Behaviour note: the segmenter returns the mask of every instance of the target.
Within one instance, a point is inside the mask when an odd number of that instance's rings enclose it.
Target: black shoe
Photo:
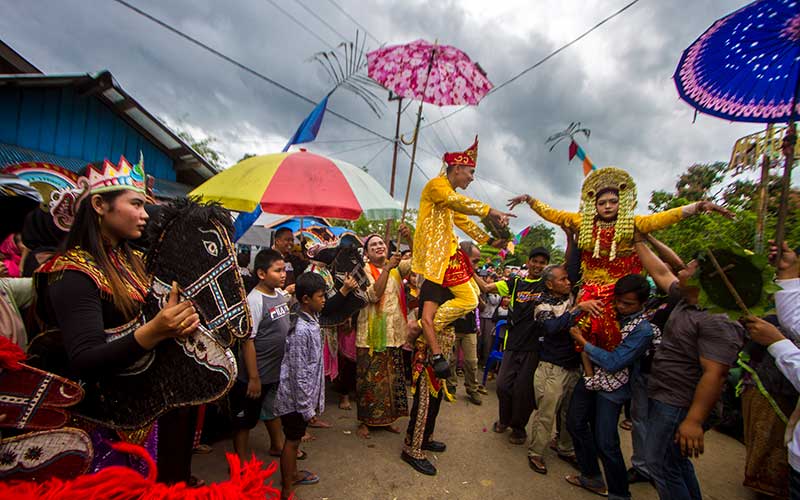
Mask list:
[[[473,404],[476,405],[482,405],[482,401],[480,397],[477,392],[472,392],[474,393],[468,393],[468,401]]]
[[[446,451],[446,445],[445,443],[433,440],[428,441],[423,443],[421,448],[424,450],[439,453]]]
[[[645,482],[652,482],[651,478],[642,473],[634,467],[632,467],[627,470],[627,476],[629,485],[630,484]]]
[[[511,444],[520,445],[525,444],[527,440],[527,435],[525,431],[517,429],[513,429],[509,437],[509,441]]]
[[[421,459],[416,459],[407,454],[406,452],[402,452],[401,457],[404,461],[410,465],[417,471],[423,474],[433,476],[437,474],[437,470],[430,461],[425,458]]]

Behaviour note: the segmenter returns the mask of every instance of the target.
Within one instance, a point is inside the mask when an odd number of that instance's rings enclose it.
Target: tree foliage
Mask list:
[[[210,136],[200,140],[196,139],[191,133],[185,130],[177,130],[177,135],[193,149],[207,160],[211,165],[220,170],[225,166],[227,160],[224,156],[214,145],[217,141],[216,137]]]
[[[724,206],[733,212],[735,217],[732,221],[717,215],[702,215],[690,218],[654,234],[658,238],[671,247],[685,260],[693,258],[697,253],[711,244],[715,246],[737,244],[745,248],[754,249],[758,201],[758,181],[738,179],[724,185],[726,164],[718,162],[713,164],[694,164],[680,176],[674,192],[656,191],[651,193],[649,208],[653,211],[661,211],[702,200],[709,200]],[[782,183],[778,175],[770,175],[768,183],[768,205],[765,235],[768,240],[774,236]],[[800,240],[800,191],[792,189],[790,195],[789,212],[786,225],[787,229],[786,238],[790,245],[796,245]]]
[[[546,248],[551,254],[551,262],[556,263],[563,262],[564,258],[564,250],[556,246],[555,241],[555,227],[540,222],[533,225],[527,235],[521,239],[520,243],[516,246],[513,254],[507,254],[504,264],[512,266],[522,266],[527,262],[528,254],[533,248],[540,247]],[[482,256],[488,257],[493,260],[498,257],[499,250],[485,245],[481,247]]]
[[[385,235],[387,220],[368,220],[362,216],[358,220],[352,221],[335,219],[331,221],[332,225],[345,227],[351,230],[361,237],[373,234]],[[406,216],[406,225],[410,227],[412,238],[414,234],[418,214],[418,210],[414,209],[408,209]],[[392,231],[390,237],[394,241],[397,237],[397,232],[398,226],[397,221],[392,221]]]

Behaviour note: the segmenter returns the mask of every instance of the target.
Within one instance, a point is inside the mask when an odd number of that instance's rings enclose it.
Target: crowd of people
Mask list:
[[[489,393],[479,367],[495,377],[499,412],[491,429],[515,445],[528,445],[527,460],[534,473],[547,474],[551,454],[577,469],[564,479],[572,485],[614,499],[630,499],[630,483],[651,482],[662,499],[700,499],[702,493],[690,459],[704,453],[704,433],[747,337],[763,347],[754,370],[763,376],[747,378],[743,401],[747,454],[745,485],[772,496],[800,498],[800,455],[796,425],[800,411],[792,411],[800,385],[798,257],[786,245],[777,263],[777,318],[733,320],[700,307],[696,259],[687,263],[649,233],[702,213],[727,211],[703,201],[646,216],[635,215],[636,185],[625,171],[609,167],[592,172],[583,183],[580,213],[559,211],[526,194],[512,199],[506,212],[456,192],[472,183],[477,162],[477,141],[467,151],[445,154],[441,175],[429,181],[422,192],[415,232],[403,224],[399,231],[408,251],[379,233],[309,247],[286,227],[273,232],[273,246],[237,256],[252,327],[234,345],[237,374],[225,398],[234,450],[243,462],[249,458],[250,431],[263,422],[269,437],[269,455],[279,457],[283,499],[296,495],[295,487],[320,482],[320,476],[297,465],[309,457],[302,447],[316,429],[331,426],[323,419],[327,383],[338,396],[338,408],[355,411],[358,437],[367,439],[380,429],[398,434],[398,456],[416,471],[430,476],[438,473],[426,452],[444,453],[449,445],[434,438],[441,402],[457,397],[459,375],[463,375],[465,400],[480,406]],[[201,315],[191,301],[181,300],[175,282],[154,318],[138,322],[150,286],[141,255],[135,248],[148,222],[146,187],[134,168],[129,179],[103,177],[90,187],[68,231],[35,231],[53,227],[49,212],[32,211],[21,235],[9,235],[2,244],[3,335],[24,350],[37,330],[58,329],[66,358],[60,374],[84,384],[86,414],[106,403],[94,393],[109,375],[133,369],[162,343],[191,336],[201,327]],[[167,411],[142,429],[120,431],[89,417],[86,421],[95,449],[90,473],[118,463],[142,470],[142,464],[109,446],[118,440],[140,444],[159,462],[159,480],[202,485],[191,473],[191,453],[198,452],[206,405]],[[499,268],[482,258],[479,244],[506,247],[502,234],[487,235],[469,216],[485,217],[495,229],[507,226],[515,207],[523,203],[566,232],[565,262],[553,262],[549,248],[532,248],[523,269]],[[628,468],[619,442],[620,416],[629,404],[633,453]],[[24,321],[22,312],[34,302],[36,322]],[[397,426],[401,417],[410,417],[406,429]],[[792,414],[782,426],[777,412]],[[471,239],[458,241],[456,227]]]

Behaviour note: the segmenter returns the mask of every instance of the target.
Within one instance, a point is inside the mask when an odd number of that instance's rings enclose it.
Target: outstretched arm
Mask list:
[[[436,204],[443,205],[458,213],[466,215],[485,216],[489,214],[491,207],[487,204],[458,193],[452,188],[446,178],[442,178],[442,180],[428,185],[428,194],[432,202]]]
[[[700,201],[694,203],[657,213],[635,217],[635,228],[642,232],[647,233],[663,229],[682,220],[701,213],[709,213],[716,212],[728,218],[733,218],[733,214],[728,210],[716,204],[706,201]]]
[[[665,263],[655,255],[651,249],[645,244],[642,236],[638,232],[635,236],[635,248],[644,268],[653,279],[659,288],[668,293],[673,284],[679,280],[676,277]]]
[[[672,268],[673,271],[677,271],[685,268],[686,266],[682,259],[668,246],[650,234],[644,236],[651,245],[661,259]]]
[[[555,209],[544,203],[528,195],[520,195],[509,200],[508,205],[509,209],[513,209],[516,206],[522,203],[526,203],[540,216],[547,221],[557,225],[575,230],[579,229],[581,218],[580,214],[561,210]]]
[[[485,244],[490,240],[490,236],[484,231],[474,222],[462,213],[456,212],[454,215],[454,224],[472,239],[480,244]]]

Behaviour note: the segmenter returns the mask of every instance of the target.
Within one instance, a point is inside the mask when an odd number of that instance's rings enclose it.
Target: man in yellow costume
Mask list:
[[[476,135],[474,144],[464,152],[446,153],[443,157],[444,166],[441,174],[428,182],[421,193],[419,213],[413,248],[412,271],[425,279],[448,288],[454,297],[440,305],[435,315],[432,327],[424,322],[422,326],[426,338],[433,339],[450,323],[462,317],[477,307],[479,291],[472,278],[473,269],[468,257],[459,251],[458,240],[453,229],[455,225],[480,244],[503,244],[502,240],[495,241],[467,216],[489,217],[500,227],[508,226],[508,218],[515,216],[492,208],[487,204],[457,193],[456,188],[466,189],[473,180],[477,159],[478,140]],[[434,357],[442,353],[433,351]]]
[[[604,314],[600,317],[585,318],[581,323],[586,331],[585,338],[591,343],[608,351],[613,351],[622,340],[613,305],[613,291],[615,282],[624,275],[642,273],[642,265],[634,248],[633,236],[635,229],[642,233],[648,233],[665,228],[686,218],[704,212],[717,212],[730,217],[730,212],[712,202],[702,201],[650,215],[634,215],[637,199],[635,182],[626,171],[613,167],[605,167],[591,172],[583,182],[579,213],[557,210],[528,195],[521,195],[509,200],[509,209],[525,202],[544,219],[578,234],[578,246],[581,251],[581,296],[578,301],[597,299],[603,302]]]

